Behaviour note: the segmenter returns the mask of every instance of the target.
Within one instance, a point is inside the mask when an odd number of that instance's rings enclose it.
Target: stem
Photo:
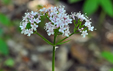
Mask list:
[[[54,46],[54,44],[53,44],[48,40],[37,32],[34,32],[38,35],[47,43]]]
[[[66,37],[64,38],[58,42],[56,43],[59,43],[63,41],[68,38],[68,37]],[[74,32],[69,35],[69,38],[71,36],[75,33]]]
[[[106,15],[106,13],[102,10],[100,14],[98,23],[97,28],[99,31],[102,29],[102,24],[105,19]]]
[[[56,35],[54,35],[54,43],[53,50],[52,61],[52,71],[55,71],[55,47]]]

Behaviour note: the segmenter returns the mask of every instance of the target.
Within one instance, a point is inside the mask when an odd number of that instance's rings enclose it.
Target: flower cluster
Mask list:
[[[56,34],[55,33],[54,29],[55,31],[57,28],[58,32],[58,33],[62,34],[64,36],[69,37],[70,33],[69,28],[69,24],[73,23],[72,22],[73,19],[75,21],[76,18],[78,18],[80,23],[75,24],[74,22],[75,26],[76,26],[75,29],[78,29],[82,36],[84,37],[89,34],[86,32],[89,31],[87,30],[92,31],[94,30],[94,26],[91,26],[91,22],[92,23],[90,20],[92,19],[89,19],[86,15],[82,14],[79,12],[80,13],[75,13],[75,12],[70,15],[67,14],[65,8],[64,10],[64,6],[59,6],[57,7],[51,7],[47,9],[45,8],[40,9],[39,12],[34,12],[32,11],[24,14],[26,15],[24,16],[22,21],[20,25],[20,27],[22,31],[21,33],[26,35],[29,36],[34,33],[33,32],[34,30],[35,32],[38,27],[38,23],[42,22],[41,21],[40,19],[41,17],[39,16],[46,16],[49,20],[49,22],[45,23],[45,27],[44,28],[49,36],[52,35]]]
[[[22,22],[20,23],[20,27],[22,31],[21,32],[21,33],[26,35],[29,36],[34,33],[32,32],[37,30],[35,29],[38,27],[38,23],[41,22],[40,18],[40,14],[36,12],[31,11],[30,13],[25,13],[25,17],[24,15]]]
[[[84,26],[79,28],[77,29],[83,34],[81,34],[84,38],[87,34],[88,36],[87,29],[83,28],[85,26],[86,27],[87,27],[89,31],[93,31],[94,30],[94,26],[91,26],[91,22],[92,23],[90,20],[92,19],[89,19],[86,15],[79,13],[81,12],[77,13],[73,12],[75,13],[71,13],[71,15],[70,15],[74,21],[76,16],[79,20],[80,19],[81,22],[85,21],[85,24],[83,24]]]
[[[48,9],[42,8],[44,9],[39,10],[44,13],[45,16],[45,13],[49,15],[47,16],[51,22],[46,23],[45,28],[45,29],[47,32],[49,36],[54,34],[54,29],[58,29],[59,27],[59,32],[62,33],[63,36],[67,36],[68,37],[70,33],[69,29],[69,25],[68,24],[72,23],[72,19],[68,16],[70,15],[67,15],[66,10],[65,12],[64,7],[61,6],[57,7],[52,7]]]

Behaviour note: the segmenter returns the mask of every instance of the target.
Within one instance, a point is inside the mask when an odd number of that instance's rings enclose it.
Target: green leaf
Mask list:
[[[9,53],[8,47],[5,41],[0,38],[0,53],[4,55],[8,55]]]
[[[27,29],[31,29],[32,27],[31,28],[31,23],[27,23],[26,28]]]
[[[111,0],[106,0],[102,1],[104,0],[99,0],[100,2],[100,4],[103,9],[109,16],[113,17],[113,2],[112,4]]]
[[[113,54],[107,51],[103,51],[105,52],[102,52],[102,56],[111,63],[113,63]]]
[[[3,34],[3,31],[0,27],[0,38]]]
[[[0,13],[0,23],[4,24],[5,25],[9,25],[10,23],[10,19],[6,16],[4,14]]]
[[[1,69],[0,69],[0,71],[5,71]]]
[[[86,0],[83,6],[83,12],[86,13],[88,14],[86,15],[90,15],[94,13],[98,8],[99,2],[98,1],[100,0]]]
[[[80,1],[82,0],[68,0],[69,3],[75,3]]]
[[[109,70],[112,71],[113,71],[113,67],[112,69]]]
[[[11,67],[14,66],[14,62],[15,63],[13,59],[11,58],[10,58],[6,60],[4,64],[7,66]]]
[[[3,4],[7,4],[6,5],[12,2],[10,1],[12,0],[1,0]]]

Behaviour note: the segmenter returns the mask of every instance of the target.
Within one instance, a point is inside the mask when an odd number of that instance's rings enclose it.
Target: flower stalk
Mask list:
[[[36,12],[32,11],[24,14],[26,15],[23,18],[23,19],[20,24],[20,27],[22,31],[20,32],[23,34],[29,36],[34,33],[41,37],[44,41],[50,45],[54,46],[53,47],[52,58],[52,71],[55,71],[55,55],[56,45],[60,45],[69,41],[71,40],[63,41],[65,40],[74,34],[79,32],[84,38],[87,34],[88,35],[87,31],[92,31],[94,30],[94,26],[91,26],[91,22],[92,23],[90,20],[92,19],[89,19],[86,15],[82,14],[79,12],[80,13],[75,13],[75,12],[70,15],[67,14],[65,8],[64,10],[64,6],[61,6],[57,7],[52,7],[47,9],[45,8],[40,9],[39,12]],[[40,34],[37,31],[38,26],[39,28],[38,24],[39,25],[41,21],[41,16],[46,16],[46,18],[50,21],[46,23],[45,24],[44,28],[48,35],[49,36],[54,35],[54,39],[53,43],[48,40]],[[56,37],[59,35],[65,36],[66,37],[62,39],[56,43]],[[71,25],[73,20],[74,26],[73,33],[70,32],[69,27],[70,29],[69,25],[70,23]],[[78,18],[78,23],[75,22],[77,22],[76,18]]]

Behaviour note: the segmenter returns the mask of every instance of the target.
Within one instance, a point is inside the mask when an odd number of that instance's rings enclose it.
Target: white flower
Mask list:
[[[29,34],[26,36],[31,36],[29,35],[33,34],[33,30],[31,29],[29,29],[29,31],[28,29],[26,33]]]
[[[40,18],[36,18],[35,21],[36,23],[40,23],[42,21],[38,19]]]
[[[32,25],[31,26],[34,31],[36,31],[36,28],[38,28],[38,25],[34,24]]]
[[[63,34],[64,36],[69,37],[70,33],[70,31],[69,30],[65,30],[65,32]]]
[[[31,13],[34,17],[35,16],[39,13],[31,11]]]
[[[71,12],[70,18],[71,16],[73,20],[75,20],[75,16],[76,16],[75,12],[73,13]]]
[[[20,25],[21,31],[22,29],[21,33],[25,35],[29,36],[34,33],[32,32],[37,30],[35,29],[39,27],[38,26],[37,24],[42,21],[38,19],[41,17],[39,16],[41,15],[36,12],[31,11],[30,13],[25,13],[25,16],[24,16],[22,21]],[[30,24],[30,27],[28,29],[27,24]],[[37,16],[39,17],[36,17]]]
[[[86,21],[84,25],[87,26],[85,27],[91,26],[91,22],[89,20],[87,21]]]
[[[21,22],[20,25],[21,30],[26,28],[27,22]]]
[[[84,14],[78,13],[77,12],[76,17],[79,17],[77,18],[81,20],[80,21],[86,20],[85,19],[85,18]]]
[[[61,32],[63,36],[69,36],[70,32],[69,29],[67,30],[67,27],[69,28],[69,26],[68,25],[72,23],[72,20],[69,15],[67,15],[66,11],[64,10],[64,6],[63,7],[62,6],[59,6],[59,7],[51,7],[52,8],[46,9],[47,10],[48,16],[52,23],[47,23],[45,24],[45,29],[47,31],[48,35],[51,35],[54,34],[53,32],[54,32],[54,29],[59,28],[59,30],[58,31]],[[51,30],[49,28],[53,28]],[[44,9],[40,10],[43,11]],[[50,30],[50,33],[49,33]],[[66,26],[67,26],[67,27]]]
[[[84,31],[83,30],[81,35],[83,36],[83,39],[87,34],[88,36],[87,30]]]
[[[88,26],[88,30],[93,31],[94,30],[94,26]]]
[[[51,28],[47,30],[49,36],[54,34],[54,32],[53,28]]]
[[[64,29],[65,30],[67,29],[63,27],[60,27],[59,32],[60,32],[64,33]]]
[[[34,23],[35,19],[31,19],[30,22],[30,23]]]

